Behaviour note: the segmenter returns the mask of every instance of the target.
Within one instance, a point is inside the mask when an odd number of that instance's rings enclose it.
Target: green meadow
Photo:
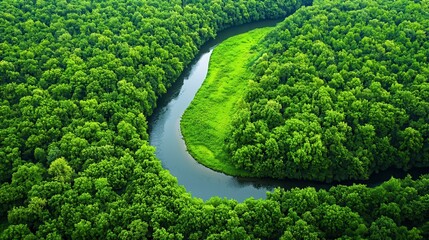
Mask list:
[[[253,51],[253,47],[274,28],[268,27],[253,30],[227,39],[214,49],[210,60],[208,74],[202,86],[197,93],[194,99],[184,114],[181,121],[181,130],[183,135],[189,152],[200,163],[214,170],[237,176],[250,176],[250,173],[236,168],[228,161],[228,157],[224,148],[224,140],[229,128],[231,118],[236,109],[235,107],[244,94],[249,80],[252,79],[252,73],[248,70],[248,66],[257,56],[257,51]]]

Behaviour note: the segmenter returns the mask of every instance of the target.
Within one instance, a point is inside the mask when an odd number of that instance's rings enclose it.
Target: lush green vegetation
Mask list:
[[[232,1],[88,0],[52,1],[2,0],[0,4],[0,164],[0,239],[244,239],[337,238],[370,238],[417,239],[428,238],[429,192],[429,178],[392,180],[376,188],[370,188],[360,185],[333,188],[328,191],[316,191],[311,188],[290,191],[276,190],[265,200],[249,199],[242,203],[215,198],[206,202],[191,197],[161,165],[148,141],[146,117],[150,115],[156,102],[192,59],[201,45],[223,28],[251,21],[288,15],[301,5],[302,1],[252,0]]]
[[[292,178],[325,181],[352,179],[366,179],[373,173],[392,167],[407,169],[417,166],[429,166],[429,80],[428,1],[357,0],[353,1],[319,1],[311,7],[301,9],[283,22],[261,44],[266,48],[251,69],[256,75],[243,98],[245,102],[235,116],[226,142],[234,166],[250,171],[257,176],[270,176],[278,178]]]
[[[248,172],[237,169],[227,160],[228,156],[224,148],[224,140],[228,132],[228,127],[231,123],[231,117],[236,109],[236,105],[244,94],[249,79],[253,77],[248,69],[251,59],[254,59],[257,52],[251,49],[273,28],[268,27],[266,28],[261,28],[229,38],[216,47],[211,56],[208,74],[202,86],[196,95],[194,99],[184,114],[181,121],[181,128],[188,150],[195,159],[204,165],[218,171],[221,171],[230,175],[249,176]]]

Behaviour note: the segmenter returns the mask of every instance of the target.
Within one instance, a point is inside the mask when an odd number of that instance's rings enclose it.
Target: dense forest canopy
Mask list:
[[[301,238],[369,237],[376,239],[382,237],[417,239],[428,237],[429,191],[428,178],[392,180],[376,188],[368,188],[362,185],[350,187],[335,187],[328,191],[316,191],[311,188],[286,192],[279,189],[269,195],[267,200],[249,199],[242,203],[215,197],[207,202],[191,197],[161,165],[148,141],[146,118],[152,113],[158,99],[191,61],[201,45],[224,28],[262,19],[284,17],[310,1],[244,0],[188,1],[132,0],[92,0],[46,1],[4,0],[0,2],[0,160],[0,239],[236,239],[240,238],[255,239]],[[401,3],[412,6],[407,0]],[[412,127],[422,134],[420,128]]]
[[[46,169],[53,160],[64,157],[75,171],[79,173],[110,158],[118,159],[126,154],[133,154],[147,143],[146,119],[156,105],[156,100],[182,72],[184,68],[194,57],[202,43],[215,36],[216,32],[226,27],[256,20],[283,16],[300,6],[299,2],[292,5],[287,2],[279,4],[269,1],[263,3],[242,1],[208,2],[182,6],[182,2],[139,1],[2,1],[0,47],[1,55],[1,120],[2,128],[0,134],[2,140],[0,177],[2,182],[10,182],[12,176],[22,165],[35,163]]]
[[[429,166],[429,60],[429,44],[428,40],[429,22],[428,1],[360,1],[319,1],[313,7],[303,8],[288,18],[261,43],[261,55],[252,68],[257,77],[250,84],[241,107],[236,116],[227,143],[227,148],[235,165],[248,170],[259,176],[269,176],[326,181],[352,179],[367,179],[372,173],[392,167],[407,169],[416,166]]]

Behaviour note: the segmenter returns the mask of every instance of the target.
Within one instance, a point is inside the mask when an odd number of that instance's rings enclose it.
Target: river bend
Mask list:
[[[156,147],[156,155],[162,162],[163,167],[178,179],[178,183],[185,186],[186,190],[194,196],[206,200],[214,196],[230,198],[242,201],[247,198],[252,197],[256,199],[266,197],[266,192],[272,190],[276,187],[282,187],[286,189],[311,186],[318,189],[323,188],[327,189],[336,184],[331,184],[308,181],[292,180],[257,179],[237,177],[229,176],[212,170],[200,164],[187,152],[185,143],[182,135],[180,131],[180,119],[184,112],[191,102],[206,77],[211,54],[214,48],[220,43],[228,38],[251,30],[256,28],[273,26],[279,21],[263,21],[232,28],[221,32],[214,40],[210,41],[203,46],[191,65],[173,85],[164,96],[159,99],[158,106],[149,120],[149,124],[150,144]],[[369,180],[364,182],[369,185],[377,185],[384,181],[389,179],[393,174],[396,177],[402,177],[406,175],[403,171],[391,170],[376,175]],[[352,184],[352,182],[343,182],[342,184]],[[427,169],[421,171],[427,172]],[[420,174],[419,172],[412,175]]]

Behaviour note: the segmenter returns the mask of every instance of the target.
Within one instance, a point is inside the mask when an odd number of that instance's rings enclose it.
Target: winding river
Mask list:
[[[273,26],[279,21],[262,21],[228,29],[218,34],[215,39],[205,44],[200,50],[194,61],[163,97],[158,100],[158,106],[149,120],[149,124],[150,144],[156,147],[156,155],[162,162],[163,167],[178,179],[179,184],[185,186],[186,190],[196,197],[206,200],[214,196],[230,198],[242,201],[247,198],[252,197],[256,199],[266,197],[266,192],[271,191],[276,187],[282,187],[286,189],[311,186],[318,189],[322,188],[327,189],[336,184],[321,183],[309,181],[293,180],[255,179],[251,178],[233,177],[212,170],[200,164],[191,157],[187,150],[180,129],[180,121],[181,117],[205,79],[211,54],[214,48],[220,43],[228,38],[251,30],[256,28]],[[362,182],[370,186],[377,185],[393,176],[398,177],[404,177],[407,173],[393,169],[375,175],[370,180]],[[427,172],[427,169],[421,169],[411,175],[417,176],[423,172]],[[352,184],[352,182],[342,182],[341,184],[348,185]]]

